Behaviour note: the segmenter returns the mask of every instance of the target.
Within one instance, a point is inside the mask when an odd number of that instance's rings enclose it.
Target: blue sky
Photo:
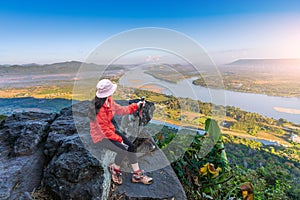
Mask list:
[[[189,36],[201,44],[216,63],[226,63],[242,58],[300,58],[300,0],[268,0],[236,1],[232,0],[216,1],[211,0],[179,1],[160,0],[144,1],[140,0],[122,1],[99,1],[54,0],[50,1],[34,0],[11,0],[0,2],[0,64],[48,63],[72,60],[84,61],[91,51],[97,47],[101,42],[115,34],[134,28],[149,27],[157,27],[173,29]]]

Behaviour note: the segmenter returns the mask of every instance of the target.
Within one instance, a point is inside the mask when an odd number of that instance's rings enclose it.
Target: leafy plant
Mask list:
[[[223,137],[216,121],[208,118],[205,122],[206,135],[195,135],[189,147],[183,149],[185,153],[172,163],[173,168],[180,180],[185,190],[188,199],[200,200],[205,199],[249,199],[254,198],[259,200],[270,199],[297,199],[300,195],[299,188],[297,191],[297,184],[293,183],[293,176],[296,180],[300,176],[299,163],[300,159],[297,156],[299,149],[296,145],[290,148],[263,146],[260,142],[229,136]],[[168,158],[172,161],[172,155],[176,155],[180,148],[169,148],[169,144],[174,143],[173,138],[178,137],[175,146],[179,147],[187,140],[187,136],[183,134],[178,136],[177,129],[167,129],[165,128],[155,136],[157,142],[162,149],[167,149],[173,152]],[[203,157],[203,150],[210,146],[213,144],[208,154]]]

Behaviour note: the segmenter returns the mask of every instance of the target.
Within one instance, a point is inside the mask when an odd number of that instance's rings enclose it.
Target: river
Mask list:
[[[152,76],[145,74],[143,70],[138,70],[133,73],[128,73],[120,79],[119,84],[130,87],[147,88],[151,87],[160,92],[165,94],[172,95],[176,97],[187,97],[193,99],[201,100],[203,102],[209,102],[217,104],[215,105],[232,106],[237,107],[244,111],[253,112],[276,119],[282,118],[287,120],[296,124],[300,124],[300,99],[298,98],[278,97],[261,94],[247,93],[230,91],[226,90],[210,89],[192,84],[192,81],[196,79],[195,77],[182,80],[176,83],[173,83],[157,79]]]

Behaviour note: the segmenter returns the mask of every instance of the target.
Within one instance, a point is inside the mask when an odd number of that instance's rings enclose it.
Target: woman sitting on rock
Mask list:
[[[131,114],[138,110],[139,106],[144,104],[143,100],[137,103],[133,103],[128,106],[121,106],[114,102],[112,98],[113,93],[117,90],[117,85],[112,83],[109,79],[103,79],[98,82],[96,95],[91,104],[89,108],[90,132],[93,142],[98,145],[105,148],[117,153],[115,159],[115,163],[109,165],[109,170],[112,176],[112,181],[117,184],[122,184],[122,180],[120,167],[121,163],[125,156],[127,156],[130,163],[133,171],[132,182],[136,183],[151,184],[152,182],[152,178],[147,176],[143,172],[139,167],[137,160],[137,156],[133,149],[135,149],[133,143],[128,140],[122,133],[116,132],[115,128],[111,120],[113,119],[114,114],[122,115]]]

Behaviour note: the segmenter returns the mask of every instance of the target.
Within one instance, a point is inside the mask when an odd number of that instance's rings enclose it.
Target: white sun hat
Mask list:
[[[97,89],[96,96],[99,98],[104,98],[110,96],[115,92],[117,88],[117,84],[113,84],[110,80],[106,79],[103,79],[99,81],[97,85]]]

